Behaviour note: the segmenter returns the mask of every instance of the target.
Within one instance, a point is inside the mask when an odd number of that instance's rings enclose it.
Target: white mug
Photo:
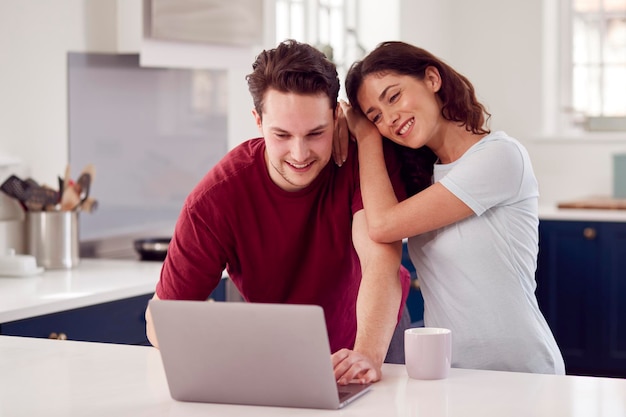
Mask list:
[[[440,328],[420,327],[422,328],[410,328],[405,330],[404,340],[405,346],[405,360],[407,372],[410,378],[425,380],[443,379],[447,377],[451,366],[451,331],[448,329]]]

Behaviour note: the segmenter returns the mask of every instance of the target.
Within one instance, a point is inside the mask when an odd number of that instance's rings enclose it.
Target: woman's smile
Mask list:
[[[409,131],[415,123],[415,119],[411,118],[400,127],[401,128],[396,131],[397,136],[402,136],[409,132]]]

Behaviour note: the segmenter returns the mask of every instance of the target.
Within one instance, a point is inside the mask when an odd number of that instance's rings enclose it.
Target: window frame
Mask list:
[[[574,70],[573,53],[573,21],[574,15],[573,0],[552,0],[552,6],[550,1],[546,1],[548,7],[544,8],[546,29],[552,26],[556,20],[558,27],[558,39],[546,39],[547,49],[551,50],[553,56],[558,57],[556,62],[550,62],[549,52],[543,55],[547,60],[545,71],[553,70],[553,74],[551,81],[553,86],[558,86],[558,91],[548,88],[548,94],[554,94],[556,100],[546,97],[544,99],[548,106],[553,106],[552,111],[548,112],[546,123],[547,131],[569,136],[600,139],[619,139],[624,140],[624,132],[626,132],[626,116],[621,117],[601,116],[591,116],[574,109],[574,97],[573,74]],[[554,54],[555,46],[559,52]],[[550,117],[557,122],[550,122]]]
[[[275,20],[285,19],[285,16],[278,16],[281,10],[289,9],[287,14],[291,20],[280,27],[276,25],[275,36],[279,41],[290,38],[309,43],[319,48],[335,62],[339,74],[342,79],[352,62],[363,57],[365,50],[360,44],[357,29],[359,25],[359,0],[275,0],[276,4]],[[294,19],[291,11],[294,4],[299,4],[301,14]],[[288,33],[282,35],[281,30]],[[295,21],[301,17],[301,22]],[[297,25],[301,26],[294,30]],[[302,35],[297,37],[296,33]]]

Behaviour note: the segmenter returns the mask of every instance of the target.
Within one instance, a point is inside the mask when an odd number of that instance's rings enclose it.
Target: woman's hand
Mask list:
[[[337,166],[341,167],[347,158],[349,138],[350,138],[350,134],[345,116],[340,105],[337,105],[334,129],[333,144],[333,158]]]
[[[357,143],[373,135],[374,137],[380,138],[380,134],[376,126],[363,115],[352,108],[351,105],[343,100],[339,100],[339,104],[341,108],[341,112],[347,123],[348,128],[352,138],[356,139]]]
[[[345,100],[340,100],[336,110],[333,143],[333,158],[336,164],[341,167],[347,158],[348,149],[348,145],[350,138],[358,142],[366,139],[371,135],[380,139],[380,134],[375,125],[364,116],[356,111]]]

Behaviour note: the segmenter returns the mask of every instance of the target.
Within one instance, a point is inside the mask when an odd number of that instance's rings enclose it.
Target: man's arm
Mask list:
[[[215,230],[210,230],[202,211],[190,210],[187,202],[185,202],[167,250],[167,257],[163,264],[153,299],[202,300],[206,300],[214,289],[219,285],[227,260],[222,248],[215,237]],[[145,314],[146,326],[146,334],[151,344],[158,349],[158,343],[149,308],[146,308]],[[204,207],[216,216],[216,212],[210,204],[215,199],[210,199]],[[192,193],[198,193],[195,189]]]
[[[402,291],[399,273],[401,258],[401,241],[387,244],[376,243],[369,238],[364,210],[360,210],[354,215],[352,231],[354,245],[360,260],[362,271],[362,279],[357,300],[357,332],[354,351],[343,349],[333,354],[333,362],[336,380],[342,385],[356,379],[362,383],[378,381],[382,377],[381,368],[397,323],[398,314],[402,297]]]
[[[158,343],[155,332],[149,307],[147,307],[145,312],[146,328],[146,334],[149,341],[154,347],[158,348]],[[158,300],[159,298],[155,292],[152,299]]]

